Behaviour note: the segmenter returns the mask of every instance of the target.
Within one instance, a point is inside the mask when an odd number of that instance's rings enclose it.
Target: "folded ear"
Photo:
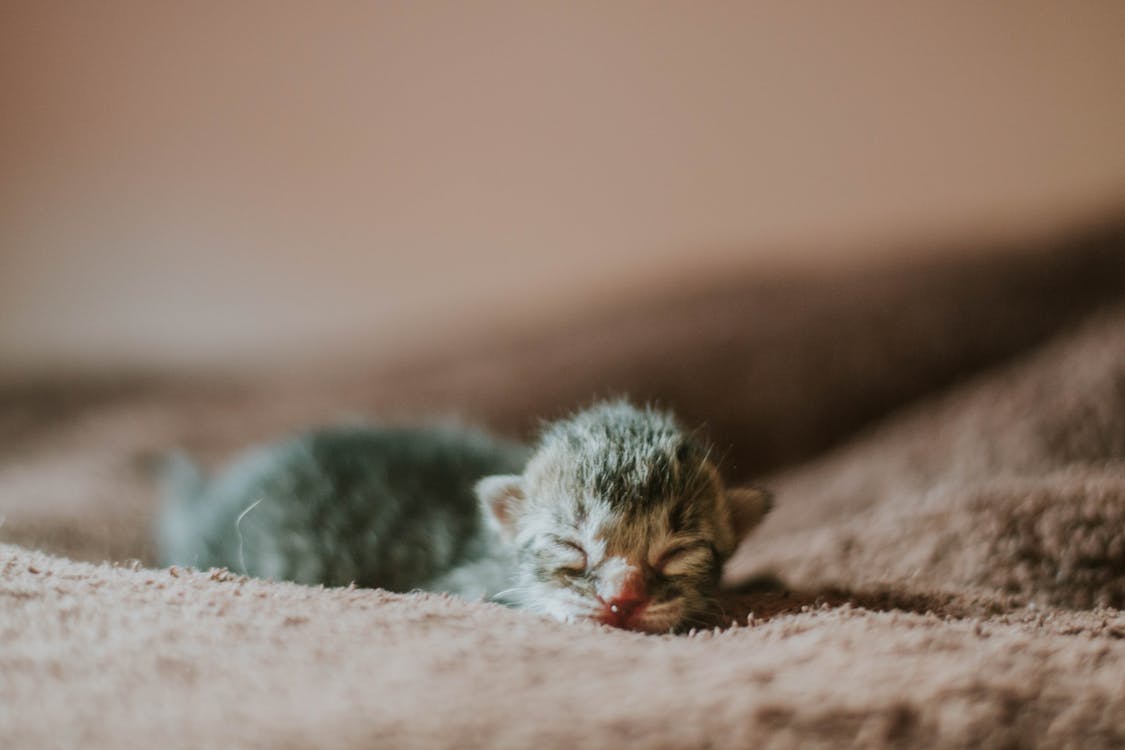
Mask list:
[[[485,518],[491,528],[500,534],[503,539],[510,540],[515,536],[515,521],[519,514],[525,499],[525,495],[522,476],[517,475],[498,475],[482,478],[474,487]]]
[[[752,531],[764,518],[773,506],[773,497],[771,493],[761,488],[755,487],[729,488],[726,494],[731,523],[731,527],[736,539],[740,540]]]

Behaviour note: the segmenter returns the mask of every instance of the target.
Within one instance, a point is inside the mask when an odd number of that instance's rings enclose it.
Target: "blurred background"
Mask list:
[[[789,269],[829,268],[844,261],[980,245],[978,239],[1025,239],[1121,213],[1125,197],[1125,2],[763,3],[68,2],[5,0],[0,15],[0,373],[118,370],[221,372],[282,364],[301,368],[417,349],[473,331],[523,331],[648,290],[672,289],[690,280]]]

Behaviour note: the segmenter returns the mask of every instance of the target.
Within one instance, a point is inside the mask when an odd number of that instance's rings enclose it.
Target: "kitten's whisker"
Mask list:
[[[244,539],[241,531],[240,524],[244,517],[266,499],[261,497],[241,512],[235,522],[235,529],[238,539],[238,553],[241,567],[244,575],[249,575],[246,566],[244,554]]]
[[[517,593],[526,593],[526,587],[514,587],[495,593],[489,597],[489,601],[496,601],[501,598],[510,594]]]

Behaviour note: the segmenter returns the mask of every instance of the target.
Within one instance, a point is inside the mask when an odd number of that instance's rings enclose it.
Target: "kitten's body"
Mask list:
[[[723,564],[741,539],[769,509],[769,497],[758,490],[725,490],[703,444],[683,431],[666,413],[618,402],[601,404],[548,427],[533,451],[465,428],[420,429],[354,428],[315,432],[252,452],[210,483],[182,467],[173,474],[172,498],[160,520],[161,545],[165,563],[226,567],[258,576],[329,585],[356,584],[400,591],[419,589],[448,592],[471,598],[509,596],[512,603],[567,621],[587,619],[632,629],[661,632],[703,622],[711,613]]]
[[[259,577],[335,586],[351,584],[399,591],[418,589],[447,591],[470,598],[488,597],[507,587],[513,562],[481,517],[473,486],[484,475],[522,470],[528,449],[470,429],[451,426],[421,429],[350,426],[316,431],[253,450],[212,480],[205,480],[182,458],[167,475],[168,496],[158,529],[163,563],[225,568]]]

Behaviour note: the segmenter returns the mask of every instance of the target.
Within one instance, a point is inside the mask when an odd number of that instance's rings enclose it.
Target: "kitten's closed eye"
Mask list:
[[[561,570],[579,573],[585,572],[588,566],[588,561],[585,549],[578,543],[572,540],[551,536],[551,540],[559,551],[560,555],[559,569]]]
[[[703,558],[711,556],[711,544],[705,540],[695,540],[687,542],[673,544],[663,550],[652,567],[658,572],[665,575],[674,575],[684,572],[695,564],[703,561]]]

